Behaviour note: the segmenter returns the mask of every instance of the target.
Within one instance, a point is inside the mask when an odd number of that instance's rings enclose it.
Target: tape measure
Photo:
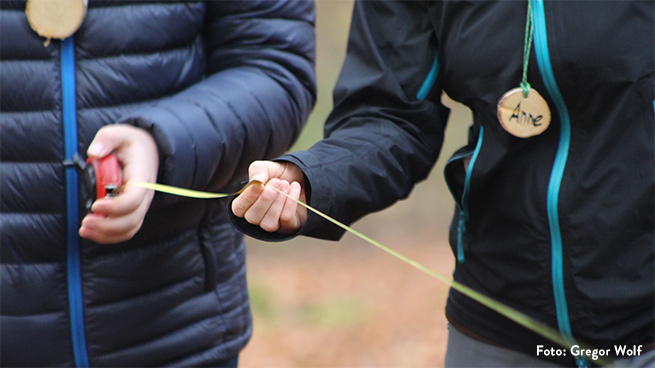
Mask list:
[[[64,164],[68,166],[73,166],[79,171],[81,179],[81,199],[85,207],[89,212],[94,202],[98,199],[115,197],[119,194],[122,184],[122,172],[117,156],[113,153],[100,159],[94,159],[90,158],[85,161],[77,154],[74,155],[71,162]]]

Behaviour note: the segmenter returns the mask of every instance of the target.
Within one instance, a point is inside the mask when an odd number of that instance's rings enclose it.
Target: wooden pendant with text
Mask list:
[[[530,89],[527,97],[525,98],[521,87],[506,92],[501,98],[498,103],[498,118],[503,128],[509,133],[520,138],[526,138],[538,135],[544,132],[549,126],[551,119],[551,113],[547,103],[539,93],[533,89]]]

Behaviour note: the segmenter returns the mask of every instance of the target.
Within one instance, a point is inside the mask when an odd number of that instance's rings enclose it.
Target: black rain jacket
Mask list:
[[[468,143],[449,159],[444,174],[457,204],[450,239],[457,261],[454,279],[552,326],[573,342],[584,342],[595,348],[613,348],[616,344],[645,345],[654,341],[654,211],[654,27],[654,1],[554,1],[534,0],[534,42],[529,59],[528,82],[546,99],[552,113],[552,126],[541,135],[526,139],[514,137],[501,128],[497,116],[497,102],[506,91],[518,87],[522,76],[527,1],[356,1],[346,61],[334,92],[334,109],[325,126],[326,137],[309,150],[282,157],[301,166],[311,190],[311,205],[348,225],[364,215],[379,210],[408,195],[414,184],[427,176],[439,154],[449,110],[441,104],[442,91],[474,112]],[[450,292],[446,310],[450,320],[478,337],[535,356],[538,345],[555,345],[455,291]],[[338,239],[343,231],[311,214],[300,234],[329,239]],[[564,357],[543,357],[567,365],[575,364],[570,352]]]

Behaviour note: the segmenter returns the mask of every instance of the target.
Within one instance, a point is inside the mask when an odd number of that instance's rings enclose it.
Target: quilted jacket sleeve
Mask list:
[[[281,155],[288,148],[300,132],[315,102],[315,35],[314,31],[315,9],[312,1],[208,1],[204,32],[207,51],[207,76],[200,82],[151,106],[134,111],[120,121],[142,127],[151,132],[156,139],[160,153],[160,169],[158,181],[170,185],[201,190],[217,190],[246,173],[247,167],[253,160]]]

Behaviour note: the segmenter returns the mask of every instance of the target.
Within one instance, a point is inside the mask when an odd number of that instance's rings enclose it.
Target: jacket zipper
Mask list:
[[[547,197],[547,209],[551,238],[551,265],[552,279],[558,324],[559,329],[565,341],[570,345],[576,344],[571,329],[564,285],[562,247],[563,243],[558,213],[558,206],[559,194],[565,168],[568,158],[571,134],[570,119],[567,107],[562,96],[555,79],[549,54],[546,28],[544,4],[544,0],[528,0],[533,2],[535,31],[534,43],[539,69],[547,89],[554,103],[560,119],[560,140],[549,183]],[[576,357],[577,365],[581,367],[589,365],[584,358]]]
[[[427,77],[424,81],[416,96],[418,100],[424,100],[428,94],[431,90],[435,83],[439,72],[439,66],[437,50],[434,50],[434,59]]]
[[[85,335],[82,295],[81,272],[79,239],[77,229],[79,222],[78,177],[75,167],[66,167],[67,231],[67,274],[70,322],[73,351],[76,367],[89,367]],[[61,42],[61,64],[63,119],[65,142],[65,157],[70,161],[77,150],[77,140],[75,66],[74,43],[73,38],[69,37]]]
[[[468,198],[470,190],[470,183],[473,169],[477,160],[482,144],[484,132],[484,127],[480,125],[480,130],[476,146],[472,154],[468,154],[462,157],[465,157],[471,155],[471,159],[467,168],[464,186],[461,199],[461,203],[457,237],[457,261],[462,264],[465,260],[465,257],[463,235],[466,231],[466,223],[468,222],[469,216]]]
[[[455,157],[453,157],[448,161],[451,161],[464,158],[470,155],[472,155],[471,161],[467,170],[464,188],[461,200],[460,211],[460,216],[458,225],[457,244],[457,259],[459,263],[464,262],[463,234],[464,234],[469,215],[468,206],[468,196],[470,184],[471,174],[473,168],[481,147],[483,135],[483,128],[481,125],[480,129],[479,138],[473,153]],[[433,63],[429,72],[416,97],[420,100],[424,100],[432,88],[437,78],[439,71],[438,54],[436,50],[435,50]]]

